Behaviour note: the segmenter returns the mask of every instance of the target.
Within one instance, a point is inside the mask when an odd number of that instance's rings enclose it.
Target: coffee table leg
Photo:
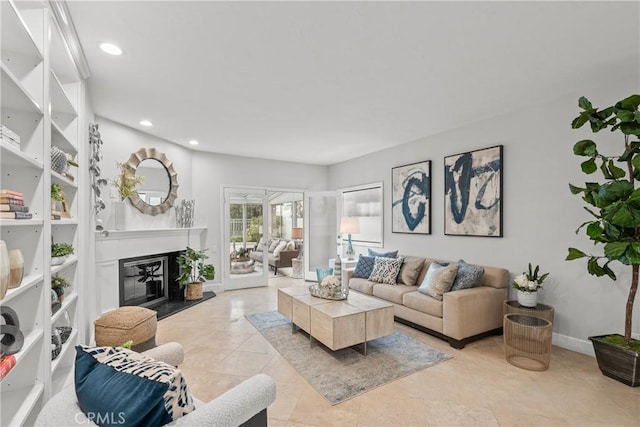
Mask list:
[[[365,342],[358,344],[354,345],[353,348],[364,356],[367,356],[367,343],[365,340]]]
[[[294,334],[298,332],[297,326],[292,322],[292,334]]]

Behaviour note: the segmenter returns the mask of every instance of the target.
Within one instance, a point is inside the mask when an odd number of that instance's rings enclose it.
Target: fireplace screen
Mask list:
[[[148,257],[140,259],[121,261],[120,270],[121,282],[120,297],[120,305],[131,305],[150,306],[168,297],[168,286],[167,282],[168,274],[168,256],[160,256],[158,257]]]

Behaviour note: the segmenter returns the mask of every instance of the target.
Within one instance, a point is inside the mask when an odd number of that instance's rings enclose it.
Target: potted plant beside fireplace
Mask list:
[[[205,253],[206,249],[201,250],[197,250],[187,247],[185,252],[177,257],[177,262],[180,268],[180,274],[177,279],[179,283],[186,286],[186,300],[197,300],[203,297],[202,287],[205,280],[213,280],[215,277],[215,267],[211,264],[206,264],[205,261],[208,257]]]

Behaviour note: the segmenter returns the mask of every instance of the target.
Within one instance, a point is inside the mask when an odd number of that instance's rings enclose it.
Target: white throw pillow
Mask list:
[[[286,241],[281,241],[274,250],[273,252],[274,256],[278,257],[279,256],[281,251],[285,250],[287,243]]]
[[[458,268],[458,263],[442,264],[436,262],[432,262],[418,291],[439,300],[443,300],[443,294],[449,291],[452,286],[456,276]]]
[[[284,250],[295,250],[295,242],[292,240],[291,240],[287,242],[286,249]]]
[[[394,285],[396,284],[397,277],[399,273],[404,260],[403,258],[397,258],[375,257],[375,262],[372,273],[369,277],[369,281],[380,283]]]

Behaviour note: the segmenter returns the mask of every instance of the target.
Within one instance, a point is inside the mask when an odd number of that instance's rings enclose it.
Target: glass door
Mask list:
[[[224,203],[223,250],[224,280],[223,285],[225,290],[230,290],[262,286],[267,286],[269,277],[267,251],[260,251],[268,237],[267,233],[269,221],[268,200],[267,190],[260,189],[224,188]]]
[[[304,210],[305,222],[307,225],[304,229],[304,250],[305,280],[316,281],[316,268],[327,268],[329,264],[329,259],[335,258],[339,249],[336,224],[337,218],[337,196],[335,192],[313,192],[311,193],[305,193]]]

